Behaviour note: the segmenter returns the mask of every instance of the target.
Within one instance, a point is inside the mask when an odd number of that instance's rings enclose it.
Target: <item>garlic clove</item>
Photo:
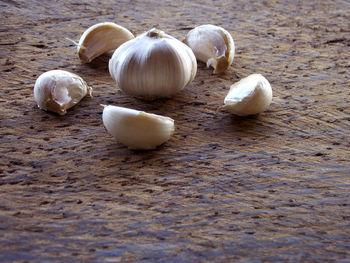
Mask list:
[[[52,70],[44,73],[39,76],[35,83],[34,88],[34,98],[39,108],[47,111],[51,111],[63,115],[67,113],[67,110],[77,104],[81,99],[87,95],[92,96],[92,88],[88,86],[82,78],[75,74],[62,70]]]
[[[175,127],[174,122],[171,118],[132,109],[109,105],[104,107],[103,114],[102,116],[104,125],[107,131],[119,142],[127,146],[128,148],[136,150],[147,150],[154,149],[168,140],[173,135]]]
[[[221,27],[213,25],[208,24],[196,27],[188,32],[183,42],[189,46],[193,51],[197,59],[202,62],[206,63],[207,67],[213,66],[214,70],[214,74],[221,73],[223,72],[232,64],[235,52],[235,46],[232,37],[229,32]]]
[[[109,71],[112,77],[116,82],[119,88],[127,94],[144,99],[168,98],[173,96],[191,82],[195,77],[197,70],[197,64],[195,56],[190,48],[180,41],[161,31],[156,29],[152,29],[142,34],[134,39],[122,44],[114,53],[109,62]]]
[[[272,89],[270,84],[266,78],[260,74],[252,74],[247,77],[242,79],[231,86],[229,91],[227,95],[224,100],[224,106],[220,107],[220,109],[225,109],[234,114],[240,116],[244,116],[257,114],[262,112],[266,110],[269,106],[272,100]]]
[[[125,42],[129,40],[134,38],[134,35],[127,29],[121,26],[111,22],[106,22],[102,23],[99,23],[92,26],[85,31],[81,37],[77,46],[77,49],[80,60],[84,63],[89,63],[95,58],[107,52],[115,49]]]

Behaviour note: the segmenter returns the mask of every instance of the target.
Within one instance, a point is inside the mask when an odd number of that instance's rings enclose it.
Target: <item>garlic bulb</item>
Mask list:
[[[233,84],[224,100],[224,105],[219,109],[225,109],[234,114],[240,116],[244,116],[257,114],[262,112],[266,110],[269,106],[272,100],[272,89],[270,84],[266,78],[260,74],[253,74]]]
[[[209,25],[202,25],[195,28],[188,32],[183,42],[189,46],[193,51],[197,59],[202,62],[206,63],[207,67],[213,66],[215,74],[223,72],[232,64],[235,52],[234,42],[230,33],[221,27],[213,25],[207,24]]]
[[[129,40],[134,38],[134,35],[127,29],[121,26],[114,23],[108,22],[99,23],[92,26],[85,31],[81,37],[79,42],[77,45],[77,49],[80,60],[85,63],[89,63],[95,58],[111,50],[115,49],[125,42]]]
[[[152,99],[164,97],[170,97],[182,89],[194,79],[197,69],[197,63],[194,54],[190,48],[180,41],[156,29],[152,29],[129,41],[120,46],[114,53],[109,62],[109,71],[112,77],[117,83],[120,89],[130,95],[146,99]]]
[[[108,132],[119,142],[127,146],[131,149],[140,150],[146,150],[153,149],[167,141],[171,137],[174,132],[174,120],[170,118],[154,114],[150,114],[145,112],[127,108],[108,105],[104,107],[103,114],[102,116],[104,125]]]
[[[44,73],[39,76],[35,83],[34,88],[34,98],[39,108],[44,110],[51,111],[55,112],[61,115],[67,114],[67,109],[72,107],[78,103],[81,99],[87,95],[91,96],[92,92],[92,88],[88,86],[82,78],[75,74],[62,70],[52,70]]]

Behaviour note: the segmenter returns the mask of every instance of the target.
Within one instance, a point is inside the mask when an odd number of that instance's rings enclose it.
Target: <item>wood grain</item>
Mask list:
[[[350,258],[350,132],[350,61],[350,3],[345,0],[323,1],[254,1],[250,0],[190,1],[66,1],[0,0],[0,109],[0,257],[2,262],[305,262],[347,262]],[[114,21],[138,35],[154,26],[180,39],[194,26],[210,23],[221,26],[228,30],[235,40],[236,54],[233,65],[225,74],[215,75],[200,62],[195,80],[173,99],[145,102],[125,95],[116,87],[108,72],[108,56],[104,56],[88,65],[80,63],[74,45],[65,38],[78,40],[85,29],[97,22]],[[113,104],[168,116],[176,120],[176,131],[172,139],[155,151],[133,152],[116,142],[103,128],[101,104]],[[64,117],[38,110],[33,98],[33,83],[41,73],[52,69],[64,69],[80,75],[94,89],[93,98],[86,98]],[[243,118],[234,117],[225,112],[216,112],[232,83],[252,73],[262,73],[273,86],[274,98],[269,110],[258,116]]]

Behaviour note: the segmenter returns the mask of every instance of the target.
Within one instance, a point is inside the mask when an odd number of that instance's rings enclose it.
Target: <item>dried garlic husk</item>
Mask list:
[[[147,150],[154,149],[168,140],[173,135],[175,127],[174,122],[171,118],[132,109],[109,105],[104,107],[103,114],[102,116],[104,125],[109,134],[110,134],[119,142],[127,146],[128,148],[136,150]]]
[[[183,42],[189,46],[193,51],[197,59],[202,62],[206,63],[207,67],[213,66],[214,70],[214,74],[221,73],[223,72],[232,64],[235,52],[235,46],[232,37],[229,32],[221,27],[213,25],[208,24],[196,27],[188,32]]]
[[[117,83],[120,89],[127,94],[145,99],[167,98],[172,96],[182,89],[194,79],[197,69],[197,63],[194,55],[191,49],[183,43],[159,30],[155,29],[151,30],[142,34],[134,39],[127,42],[120,46],[114,53],[109,62],[109,71],[112,77]]]
[[[35,83],[34,90],[34,98],[39,108],[45,110],[55,112],[61,115],[67,114],[67,110],[77,104],[81,99],[87,95],[92,96],[92,88],[88,86],[82,78],[75,74],[62,70],[52,70],[44,73],[39,76]]]
[[[247,77],[242,79],[231,86],[229,91],[227,95],[224,100],[224,106],[220,107],[220,109],[225,109],[230,112],[236,115],[240,116],[244,116],[257,114],[262,112],[266,110],[269,106],[272,100],[272,89],[270,84],[266,78],[260,74],[252,74]]]
[[[134,38],[134,35],[127,29],[121,26],[111,22],[106,22],[102,23],[99,23],[92,26],[85,31],[81,37],[79,42],[77,46],[78,53],[80,60],[84,63],[89,63],[95,58],[109,51],[113,50],[117,48],[122,44],[127,41]]]

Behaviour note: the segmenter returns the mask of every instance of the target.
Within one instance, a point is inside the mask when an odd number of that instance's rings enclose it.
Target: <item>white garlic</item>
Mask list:
[[[156,29],[152,29],[142,34],[134,39],[123,44],[117,48],[109,62],[109,71],[112,77],[117,83],[121,90],[130,95],[146,99],[152,99],[172,96],[187,85],[194,79],[197,69],[197,63],[194,54],[190,48],[180,41]]]
[[[61,115],[67,114],[67,109],[72,107],[78,103],[81,99],[87,95],[92,96],[92,88],[88,86],[82,78],[75,74],[62,70],[52,70],[44,73],[39,76],[35,83],[34,88],[34,98],[39,108],[45,110],[55,112]]]
[[[270,84],[266,78],[260,74],[252,74],[247,77],[242,79],[231,86],[229,91],[227,95],[224,100],[224,106],[220,107],[220,109],[225,109],[234,114],[240,116],[244,116],[257,114],[262,112],[266,110],[269,106],[272,100],[272,89]]]
[[[96,24],[90,27],[84,32],[79,41],[77,45],[77,49],[80,60],[85,63],[89,63],[95,58],[107,52],[115,49],[125,42],[129,40],[134,38],[134,35],[127,29],[121,26],[111,22],[105,22]]]
[[[213,25],[208,24],[196,27],[188,32],[183,42],[189,46],[193,51],[197,59],[202,62],[206,63],[207,67],[213,66],[214,70],[214,74],[223,72],[232,64],[235,52],[235,47],[233,39],[229,32],[221,27]]]
[[[131,149],[140,150],[148,150],[153,149],[167,141],[173,134],[175,128],[173,119],[155,114],[150,114],[142,111],[121,107],[108,105],[104,107],[103,114],[102,116],[104,125],[107,131],[119,142],[125,145]]]

